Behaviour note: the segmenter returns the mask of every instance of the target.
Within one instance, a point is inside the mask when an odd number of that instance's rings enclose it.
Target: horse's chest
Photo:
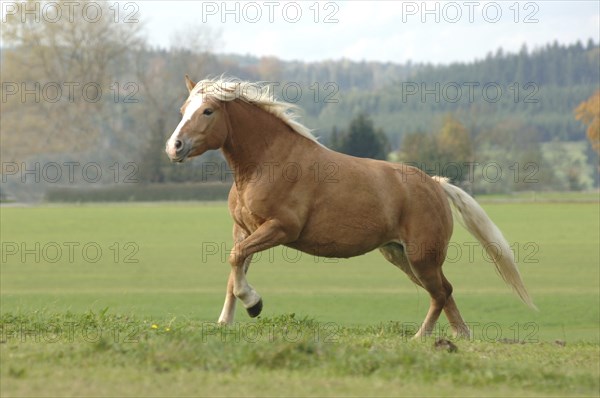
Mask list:
[[[235,219],[236,223],[244,227],[249,233],[253,233],[258,227],[266,221],[266,220],[248,207],[243,205],[238,205],[236,209],[235,215]]]

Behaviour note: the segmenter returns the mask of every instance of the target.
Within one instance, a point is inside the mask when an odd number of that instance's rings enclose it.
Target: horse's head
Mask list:
[[[201,88],[196,88],[196,84],[186,74],[186,85],[189,91],[189,96],[181,108],[182,119],[166,144],[166,152],[172,162],[181,162],[188,158],[200,155],[208,150],[220,148],[226,140],[228,131],[226,118],[224,114],[223,103],[205,94]]]

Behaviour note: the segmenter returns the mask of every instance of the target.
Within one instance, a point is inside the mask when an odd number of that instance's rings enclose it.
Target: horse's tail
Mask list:
[[[492,221],[479,204],[469,195],[465,191],[449,183],[447,178],[440,177],[433,177],[435,181],[439,183],[457,211],[458,219],[461,224],[480,242],[488,254],[493,260],[497,270],[506,283],[511,285],[522,301],[530,307],[537,310],[525,287],[514,259],[514,255],[508,243],[499,229]]]

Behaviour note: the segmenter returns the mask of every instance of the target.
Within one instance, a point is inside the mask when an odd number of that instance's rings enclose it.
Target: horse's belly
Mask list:
[[[313,255],[325,257],[333,257],[346,258],[364,254],[377,248],[389,241],[386,226],[368,221],[343,220],[338,222],[332,223],[326,227],[314,225],[316,226],[307,225],[298,240],[287,245],[288,246]]]
[[[361,245],[354,245],[348,246],[334,242],[323,242],[315,244],[297,241],[284,246],[287,246],[296,249],[308,254],[316,256],[332,258],[348,258],[361,255],[369,252],[379,247],[381,245],[373,245],[369,246]]]

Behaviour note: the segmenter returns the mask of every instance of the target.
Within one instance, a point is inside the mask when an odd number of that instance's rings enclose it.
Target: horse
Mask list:
[[[526,305],[535,308],[522,280],[509,245],[501,232],[477,202],[464,191],[444,178],[429,176],[419,169],[403,164],[350,156],[332,150],[319,143],[309,129],[297,121],[297,106],[274,99],[267,85],[224,78],[193,81],[186,74],[185,81],[189,94],[181,109],[182,119],[166,143],[166,153],[172,162],[182,162],[210,150],[220,149],[233,173],[233,183],[228,196],[228,206],[233,222],[233,246],[228,259],[231,266],[223,308],[218,319],[219,324],[228,325],[234,321],[236,298],[242,302],[250,317],[257,317],[263,309],[262,298],[246,279],[253,254],[282,244],[312,255],[336,258],[348,258],[379,249],[384,258],[402,270],[412,282],[426,290],[430,297],[429,309],[414,338],[431,335],[443,310],[455,337],[470,337],[470,331],[460,313],[453,296],[453,287],[442,271],[453,226],[452,204],[459,222],[479,241],[492,259],[499,274]]]

